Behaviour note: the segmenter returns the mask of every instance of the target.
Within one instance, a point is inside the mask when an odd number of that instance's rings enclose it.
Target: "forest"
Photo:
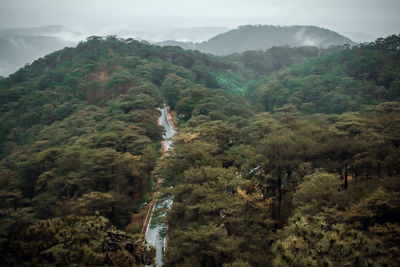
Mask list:
[[[324,49],[313,47],[274,47],[264,51],[251,51],[225,56],[215,56],[171,46],[160,47],[132,39],[93,36],[73,48],[65,48],[39,59],[0,81],[0,266],[141,266],[155,264],[155,251],[140,234],[148,203],[159,177],[164,180],[159,193],[161,199],[172,198],[173,203],[163,219],[168,226],[164,266],[216,266],[220,267],[273,266],[399,266],[400,259],[400,34],[355,46],[336,46]],[[173,141],[173,148],[164,157],[161,152],[163,129],[157,122],[159,110],[166,102],[179,131]]]

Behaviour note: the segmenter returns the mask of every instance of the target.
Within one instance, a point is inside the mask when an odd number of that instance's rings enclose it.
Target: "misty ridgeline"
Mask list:
[[[0,33],[1,57],[8,57],[6,67],[28,60],[25,53],[38,49],[61,49],[38,59],[0,80],[0,265],[11,266],[31,265],[46,266],[140,266],[156,264],[155,255],[161,253],[162,264],[169,266],[398,266],[400,237],[400,35],[394,35],[368,43],[357,44],[335,32],[312,26],[248,26],[222,30],[206,41],[184,42],[177,40],[154,44],[129,38],[92,36],[67,49],[61,38],[43,35],[43,31],[56,30],[49,27],[38,32]],[[163,152],[164,128],[157,123],[165,104],[168,111],[168,121],[177,131],[172,140],[172,149]],[[165,247],[157,250],[147,242],[143,231],[150,219],[150,225],[162,225],[160,232]],[[155,203],[164,203],[167,198],[169,205],[161,205],[152,213]]]

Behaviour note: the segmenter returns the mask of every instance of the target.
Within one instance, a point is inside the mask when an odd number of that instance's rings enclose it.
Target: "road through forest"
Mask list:
[[[162,223],[153,223],[153,215],[154,211],[161,207],[166,205],[168,206],[172,205],[172,200],[168,199],[160,203],[158,202],[151,208],[151,212],[149,213],[150,219],[145,224],[145,237],[148,243],[152,245],[156,248],[156,258],[157,266],[163,266],[163,258],[164,238],[166,229],[166,225]],[[160,121],[160,125],[164,127],[165,131],[163,146],[163,151],[164,153],[170,149],[172,145],[172,141],[169,139],[174,136],[176,132],[172,124],[170,117],[168,108],[165,104],[161,110],[160,108],[161,115],[159,119]],[[156,201],[156,195],[155,193],[153,201]]]

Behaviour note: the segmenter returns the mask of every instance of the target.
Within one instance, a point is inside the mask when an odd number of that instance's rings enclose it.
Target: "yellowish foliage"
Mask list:
[[[179,139],[183,140],[184,143],[186,143],[190,142],[195,139],[198,138],[199,134],[198,132],[193,133],[189,132],[185,133],[181,133],[179,136]]]

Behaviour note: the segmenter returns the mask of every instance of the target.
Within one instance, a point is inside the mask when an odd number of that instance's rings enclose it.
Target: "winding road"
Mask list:
[[[172,200],[168,199],[160,203],[156,203],[151,211],[150,221],[147,226],[145,233],[145,237],[148,243],[152,245],[156,248],[156,258],[157,266],[163,266],[163,258],[164,238],[166,229],[166,225],[162,223],[153,223],[153,214],[155,210],[166,205],[170,207],[172,204]],[[160,125],[164,127],[166,133],[163,135],[164,141],[163,143],[165,151],[171,150],[172,142],[170,139],[174,136],[176,132],[173,126],[168,112],[168,108],[164,105],[163,109],[160,109],[161,115],[159,119]]]

